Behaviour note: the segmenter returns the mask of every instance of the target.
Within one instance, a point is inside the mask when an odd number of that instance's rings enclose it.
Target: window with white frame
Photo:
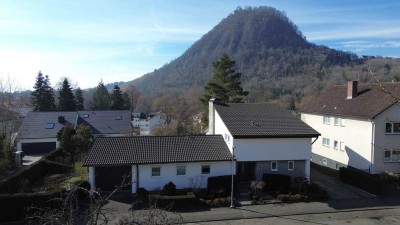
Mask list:
[[[201,168],[201,174],[210,174],[210,165],[202,165]]]
[[[345,151],[346,146],[344,142],[340,142],[340,149],[341,151]]]
[[[330,124],[330,116],[323,116],[323,123],[326,124]]]
[[[346,122],[346,119],[342,118],[341,118],[340,122],[340,126],[344,127]]]
[[[386,150],[384,153],[384,161],[387,162],[399,162],[400,160],[400,150]]]
[[[152,173],[152,177],[156,177],[160,176],[161,172],[161,167],[152,167],[151,171]]]
[[[341,118],[339,117],[335,117],[334,120],[334,124],[335,126],[339,126],[340,124],[340,122]]]
[[[289,171],[293,171],[294,169],[294,161],[288,161],[288,169]]]
[[[339,142],[336,140],[334,140],[334,149],[337,149],[335,150],[339,149]]]
[[[176,170],[177,168],[177,175],[182,175],[180,176],[186,175],[186,165],[177,165]]]
[[[323,146],[329,147],[330,145],[330,139],[326,138],[323,138],[322,142]]]
[[[400,134],[400,122],[386,122],[386,134]]]
[[[271,161],[271,171],[278,171],[278,162],[276,161]]]

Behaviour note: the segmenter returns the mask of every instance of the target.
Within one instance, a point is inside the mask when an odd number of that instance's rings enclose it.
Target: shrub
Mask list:
[[[382,186],[382,182],[378,177],[372,176],[369,174],[365,172],[352,167],[349,167],[345,168],[343,167],[339,169],[339,174],[340,180],[346,183],[350,184],[354,186],[362,189],[368,192],[375,194],[381,194]]]
[[[168,195],[174,195],[176,192],[176,185],[171,181],[165,185],[164,186],[162,192],[163,194]]]
[[[145,188],[139,188],[136,193],[138,200],[145,201],[149,200],[148,199],[149,193]]]
[[[165,208],[169,208],[171,205],[171,209],[186,209],[191,206],[196,206],[198,205],[198,201],[195,195],[193,194],[188,194],[184,195],[176,195],[172,196],[160,195],[149,195],[149,198],[151,202],[156,204],[158,207]]]
[[[265,190],[270,191],[276,192],[277,191],[281,193],[287,193],[290,187],[291,183],[291,177],[287,175],[277,174],[264,174],[263,177],[263,181],[266,185],[265,186]]]
[[[230,175],[227,175],[223,176],[209,177],[207,183],[207,188],[209,193],[216,194],[224,196],[229,196],[231,192],[231,188],[232,176]],[[237,183],[236,176],[234,176],[234,183]],[[233,186],[236,187],[237,185]]]

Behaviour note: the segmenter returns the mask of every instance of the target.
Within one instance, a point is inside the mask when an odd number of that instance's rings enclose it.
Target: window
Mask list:
[[[159,167],[152,167],[152,175],[153,177],[158,176],[160,176],[161,168]]]
[[[330,139],[327,138],[323,138],[323,143],[322,141],[323,146],[329,147],[330,145]]]
[[[322,159],[324,160],[322,161],[324,165],[327,165],[327,160],[326,159]]]
[[[346,119],[342,118],[341,119],[340,124],[343,128],[345,125],[345,123]]]
[[[323,123],[326,124],[330,124],[330,117],[328,116],[323,116]]]
[[[228,135],[227,137],[228,143],[230,140],[230,135]]]
[[[345,149],[346,147],[344,142],[340,142],[340,149],[341,151],[345,151]]]
[[[83,118],[89,118],[89,114],[83,114]]]
[[[271,164],[271,171],[278,171],[278,166],[277,163],[278,165],[277,161],[272,161]]]
[[[46,129],[53,129],[55,125],[54,123],[47,123],[46,125]]]
[[[294,169],[294,161],[288,161],[288,169],[289,171],[293,171]]]
[[[184,165],[179,165],[175,168],[177,168],[177,175],[186,175],[186,166]]]
[[[334,149],[339,149],[339,142],[336,140],[334,140]]]
[[[390,150],[388,150],[384,152],[384,161],[387,162],[399,162],[400,160],[400,151]]]
[[[387,122],[386,125],[386,133],[389,134],[400,134],[400,122]]]
[[[210,165],[202,165],[201,169],[201,173],[204,174],[210,174]]]
[[[122,120],[122,116],[120,115],[116,115],[115,118],[115,120]]]
[[[335,117],[334,120],[334,124],[335,126],[339,126],[340,124],[340,122],[341,118],[339,117]]]

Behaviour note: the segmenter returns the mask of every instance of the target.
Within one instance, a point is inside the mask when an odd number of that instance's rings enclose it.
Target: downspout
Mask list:
[[[139,188],[139,168],[137,163],[136,166],[136,194]]]
[[[374,172],[373,168],[374,164],[374,150],[375,142],[374,144],[375,130],[375,123],[370,119],[369,119],[372,125],[371,140],[371,159],[370,170],[370,174],[373,174]]]

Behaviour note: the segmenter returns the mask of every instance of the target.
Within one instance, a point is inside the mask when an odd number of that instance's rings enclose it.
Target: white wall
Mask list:
[[[235,139],[233,144],[235,147],[235,159],[238,161],[260,161],[283,160],[309,160],[311,157],[311,138],[261,138],[259,139],[255,138],[253,139]]]
[[[400,173],[400,162],[384,162],[384,153],[385,149],[388,150],[394,148],[398,150],[400,149],[400,134],[385,134],[386,123],[387,121],[398,122],[400,121],[400,103],[392,106],[380,114],[374,119],[375,127],[374,153],[374,163],[373,172],[376,173],[389,172],[393,172]]]
[[[215,134],[221,134],[223,137],[227,145],[231,152],[232,152],[233,144],[233,137],[229,130],[216,110],[214,111],[215,125]]]
[[[56,142],[56,147],[57,149],[60,145],[59,141],[57,141],[57,138],[45,138],[41,139],[22,139],[18,140],[17,145],[17,151],[22,151],[22,143],[34,143],[51,142]]]
[[[371,122],[367,119],[358,119],[346,117],[340,117],[345,119],[345,126],[334,126],[334,116],[331,116],[330,123],[329,125],[323,123],[323,115],[315,115],[302,113],[301,119],[321,134],[317,141],[312,146],[312,152],[314,153],[341,163],[365,170],[369,169],[371,160],[372,127]],[[323,141],[323,138],[330,138],[330,146],[328,147],[322,145]],[[339,148],[334,150],[334,142],[336,139],[339,143]],[[344,151],[340,150],[340,142],[344,142],[345,147]]]
[[[191,182],[189,181],[193,180],[196,184],[197,188],[207,188],[207,178],[214,176],[231,175],[231,161],[223,161],[221,162],[215,162],[193,163],[166,164],[146,165],[139,165],[139,187],[143,187],[149,191],[155,191],[162,190],[164,185],[171,181],[175,184],[178,189],[184,188],[188,188],[192,187]],[[180,176],[176,175],[176,165],[186,165],[186,175]],[[158,177],[151,177],[151,168],[156,166],[161,166],[161,175]],[[210,165],[210,174],[204,175],[201,174],[201,165]]]

